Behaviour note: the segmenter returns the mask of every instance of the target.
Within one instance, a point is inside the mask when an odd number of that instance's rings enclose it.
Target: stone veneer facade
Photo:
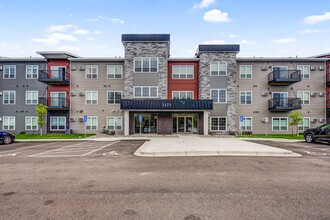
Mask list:
[[[158,85],[152,85],[154,86],[158,86],[158,99],[167,99],[168,72],[168,62],[167,60],[169,56],[169,42],[125,42],[124,40],[123,44],[125,48],[124,76],[124,99],[133,99],[134,76],[134,57],[158,57],[158,73],[149,73],[152,74],[158,74]],[[135,73],[136,74],[140,73]]]

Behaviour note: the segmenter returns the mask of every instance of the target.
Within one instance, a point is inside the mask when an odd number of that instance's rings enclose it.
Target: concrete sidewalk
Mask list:
[[[150,138],[150,141],[146,141],[134,154],[137,156],[154,157],[183,156],[215,156],[219,155],[224,156],[269,156],[292,157],[299,157],[301,155],[288,150],[268,146],[245,141],[237,138],[223,138],[201,137],[193,135],[184,135],[172,138]]]

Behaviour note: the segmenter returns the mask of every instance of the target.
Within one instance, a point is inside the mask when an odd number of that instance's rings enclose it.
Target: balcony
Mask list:
[[[268,84],[272,86],[287,86],[300,81],[302,80],[300,70],[276,70],[268,74]]]
[[[283,98],[279,99],[270,99],[268,102],[268,110],[271,112],[287,112],[289,111],[301,109],[301,102],[300,98]]]
[[[330,99],[326,100],[326,107],[327,111],[330,111]]]
[[[40,70],[39,72],[39,76],[38,81],[45,83],[49,85],[69,85],[70,83],[70,74],[65,71],[65,69],[61,69],[63,70]]]
[[[329,86],[330,86],[330,72],[326,74],[326,85]]]
[[[52,97],[46,98],[42,97],[44,98],[39,98],[39,103],[44,105],[48,107],[48,110],[69,110],[70,102],[70,100],[65,98]]]

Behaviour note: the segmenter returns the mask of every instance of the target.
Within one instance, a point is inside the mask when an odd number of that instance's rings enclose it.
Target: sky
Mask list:
[[[121,34],[171,34],[171,57],[193,57],[199,44],[241,44],[239,57],[303,57],[326,53],[330,53],[330,7],[329,0],[185,0],[26,0],[0,0],[0,56],[11,57],[37,57],[36,51],[66,51],[84,57],[124,57],[124,50],[121,40]]]

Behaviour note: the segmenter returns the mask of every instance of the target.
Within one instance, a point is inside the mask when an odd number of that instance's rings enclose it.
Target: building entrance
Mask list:
[[[173,114],[173,133],[197,133],[198,129],[198,115],[196,114],[187,115],[185,114]]]

